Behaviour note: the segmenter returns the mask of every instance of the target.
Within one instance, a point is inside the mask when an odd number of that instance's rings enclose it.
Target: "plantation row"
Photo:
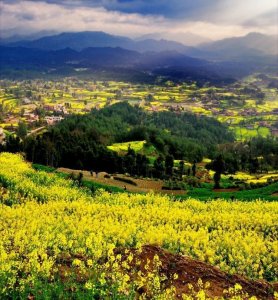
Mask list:
[[[173,287],[163,288],[163,278],[157,273],[139,274],[136,278],[132,277],[133,254],[126,250],[133,248],[140,249],[142,245],[155,244],[174,253],[178,253],[207,262],[231,274],[238,273],[253,278],[262,278],[272,282],[278,279],[277,269],[278,249],[277,231],[278,209],[278,202],[230,202],[218,200],[205,203],[193,199],[182,202],[152,194],[145,195],[111,194],[102,191],[93,195],[89,190],[78,188],[72,181],[63,179],[56,174],[49,174],[42,171],[36,171],[18,155],[4,153],[0,155],[0,186],[2,185],[0,197],[0,299],[7,297],[26,299],[29,295],[35,295],[36,299],[64,298],[67,293],[74,292],[77,299],[100,297],[104,299],[134,299],[134,291],[145,285],[151,290],[151,297],[155,299],[170,299],[175,291]],[[190,296],[183,295],[184,299],[197,299]],[[125,249],[122,254],[116,254],[119,249]],[[159,268],[159,260],[154,269]],[[173,281],[179,275],[173,275]],[[142,299],[147,296],[142,292]]]

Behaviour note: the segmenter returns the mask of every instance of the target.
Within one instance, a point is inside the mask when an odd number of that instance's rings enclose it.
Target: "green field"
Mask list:
[[[269,128],[263,127],[259,127],[256,129],[250,129],[242,127],[236,126],[237,127],[233,127],[236,137],[237,140],[244,140],[259,136],[266,137],[270,136],[270,132]]]

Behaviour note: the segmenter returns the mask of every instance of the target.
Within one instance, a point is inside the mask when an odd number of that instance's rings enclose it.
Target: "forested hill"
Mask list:
[[[131,141],[146,140],[149,145],[153,145],[161,155],[171,155],[176,159],[184,159],[190,161],[200,161],[203,157],[213,153],[217,144],[233,141],[233,137],[226,126],[211,118],[205,117],[198,117],[192,114],[186,113],[177,114],[172,112],[158,112],[152,113],[146,112],[139,108],[130,106],[128,103],[118,103],[98,111],[94,109],[90,114],[84,115],[75,115],[67,118],[55,126],[51,128],[41,136],[35,137],[30,137],[25,141],[24,148],[29,160],[39,163],[57,166],[62,166],[74,168],[94,169],[110,171],[116,171],[119,158],[117,154],[108,150],[106,146],[116,142],[124,142]]]
[[[166,111],[160,112],[147,112],[137,107],[132,106],[125,102],[121,102],[111,106],[106,107],[99,111],[92,111],[91,115],[88,115],[86,119],[78,120],[78,122],[76,123],[89,121],[92,119],[99,119],[100,123],[105,124],[108,122],[119,122],[119,128],[114,128],[114,133],[118,141],[129,140],[137,140],[144,139],[149,140],[151,132],[155,131],[155,135],[159,136],[163,131],[163,135],[168,134],[169,136],[188,139],[197,143],[205,145],[221,143],[234,140],[231,133],[227,131],[227,127],[216,120],[212,118],[201,116],[202,117],[189,113],[182,113],[178,114],[173,112]],[[104,128],[99,128],[100,133],[104,131]],[[121,136],[117,136],[117,132]],[[113,130],[111,127],[109,130]]]

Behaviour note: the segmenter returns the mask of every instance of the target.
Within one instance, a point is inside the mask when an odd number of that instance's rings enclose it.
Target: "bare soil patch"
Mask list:
[[[239,191],[239,188],[228,188],[224,189],[225,188],[221,189],[213,189],[214,192],[234,192]]]
[[[153,191],[155,193],[173,195],[183,195],[187,194],[185,190],[162,190],[164,183],[162,180],[144,179],[136,178],[120,174],[114,175],[119,177],[128,179],[135,183],[135,185],[113,179],[113,175],[111,175],[111,178],[107,178],[103,177],[108,174],[102,171],[96,175],[92,175],[89,171],[76,170],[65,168],[58,168],[57,171],[66,173],[70,174],[72,173],[76,175],[81,172],[83,174],[83,178],[86,180],[95,182],[110,186],[115,186],[121,188],[126,187],[126,190],[132,192],[145,193]]]
[[[160,275],[166,275],[166,279],[164,283],[165,287],[170,286],[172,283],[176,289],[176,298],[181,300],[181,294],[189,292],[188,284],[191,284],[195,290],[198,290],[198,279],[200,278],[204,284],[209,281],[210,286],[206,291],[208,297],[220,297],[224,295],[224,290],[234,287],[236,283],[241,285],[242,289],[242,292],[246,293],[250,296],[255,296],[259,299],[274,299],[273,291],[278,289],[277,283],[273,284],[263,280],[251,280],[245,277],[237,275],[231,275],[215,267],[203,262],[193,259],[189,257],[171,253],[157,246],[151,245],[147,245],[142,247],[142,252],[139,253],[135,250],[131,250],[136,258],[142,263],[139,265],[140,271],[144,273],[147,260],[153,261],[154,256],[157,255],[162,263],[160,270]],[[175,273],[179,276],[176,280],[172,280]],[[123,253],[120,249],[119,253]]]
[[[125,261],[131,252],[133,255],[133,260],[129,263],[132,271],[133,272],[129,274],[133,281],[140,270],[142,274],[146,274],[146,266],[148,263],[148,272],[152,270],[154,265],[154,257],[158,255],[161,265],[158,270],[160,276],[164,278],[162,285],[162,289],[166,289],[173,285],[176,289],[176,299],[182,299],[182,294],[189,294],[193,291],[189,289],[189,284],[192,285],[195,292],[199,292],[198,280],[201,279],[204,286],[208,281],[210,286],[205,289],[207,296],[211,298],[226,297],[225,299],[229,299],[228,295],[224,293],[230,288],[234,288],[235,284],[240,284],[243,294],[248,294],[248,298],[254,295],[257,299],[274,300],[274,291],[278,291],[278,283],[270,283],[264,280],[252,280],[236,274],[232,275],[222,271],[216,267],[211,265],[189,257],[171,253],[155,245],[144,245],[140,251],[137,249],[116,248],[114,251],[115,254],[121,254],[122,261]],[[88,257],[76,254],[74,255],[65,254],[57,258],[56,262],[60,278],[65,283],[68,279],[70,274],[75,273],[76,282],[83,283],[91,276],[90,272],[84,274],[77,268],[72,267],[73,260],[77,258],[82,261],[86,261]],[[147,287],[144,286],[137,289],[138,296],[140,294],[151,295],[151,291],[147,291]],[[100,264],[106,262],[106,257],[99,260]],[[178,278],[174,279],[174,274],[178,274]]]

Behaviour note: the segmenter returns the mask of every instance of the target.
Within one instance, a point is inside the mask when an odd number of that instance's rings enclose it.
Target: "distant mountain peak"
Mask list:
[[[34,48],[46,50],[59,50],[68,47],[79,51],[86,48],[93,47],[118,47],[130,50],[134,50],[142,52],[152,51],[159,52],[171,50],[180,51],[178,52],[185,53],[188,49],[188,47],[181,43],[162,38],[159,40],[149,38],[144,40],[134,40],[127,37],[114,35],[100,31],[85,31],[81,32],[65,32],[50,36],[43,37],[36,40],[28,41],[18,41],[14,43],[6,44],[9,46],[17,47],[18,46],[23,46],[29,48]]]
[[[202,46],[202,50],[206,52],[214,53],[214,57],[226,57],[226,59],[229,59],[237,57],[242,59],[242,57],[263,56],[267,55],[269,56],[278,55],[278,46],[277,37],[263,34],[258,32],[251,32],[244,36],[228,38],[214,42],[206,44]]]
[[[144,39],[139,39],[135,40],[127,37],[114,35],[101,31],[84,31],[82,32],[65,32],[54,35],[42,37],[34,40],[27,40],[10,43],[3,43],[7,46],[14,47],[22,47],[45,50],[60,50],[66,48],[70,48],[76,51],[81,51],[87,48],[105,48],[110,47],[114,48],[118,47],[127,50],[141,52],[139,53],[174,51],[188,56],[216,61],[231,60],[243,60],[260,56],[274,56],[278,54],[277,37],[266,35],[256,32],[252,32],[244,36],[228,38],[221,40],[200,45],[199,48],[187,46],[179,42],[166,39],[164,36],[158,34],[155,39],[155,34],[151,35],[146,35]]]
[[[247,37],[261,37],[268,36],[259,32],[251,32],[246,35],[244,36]]]

